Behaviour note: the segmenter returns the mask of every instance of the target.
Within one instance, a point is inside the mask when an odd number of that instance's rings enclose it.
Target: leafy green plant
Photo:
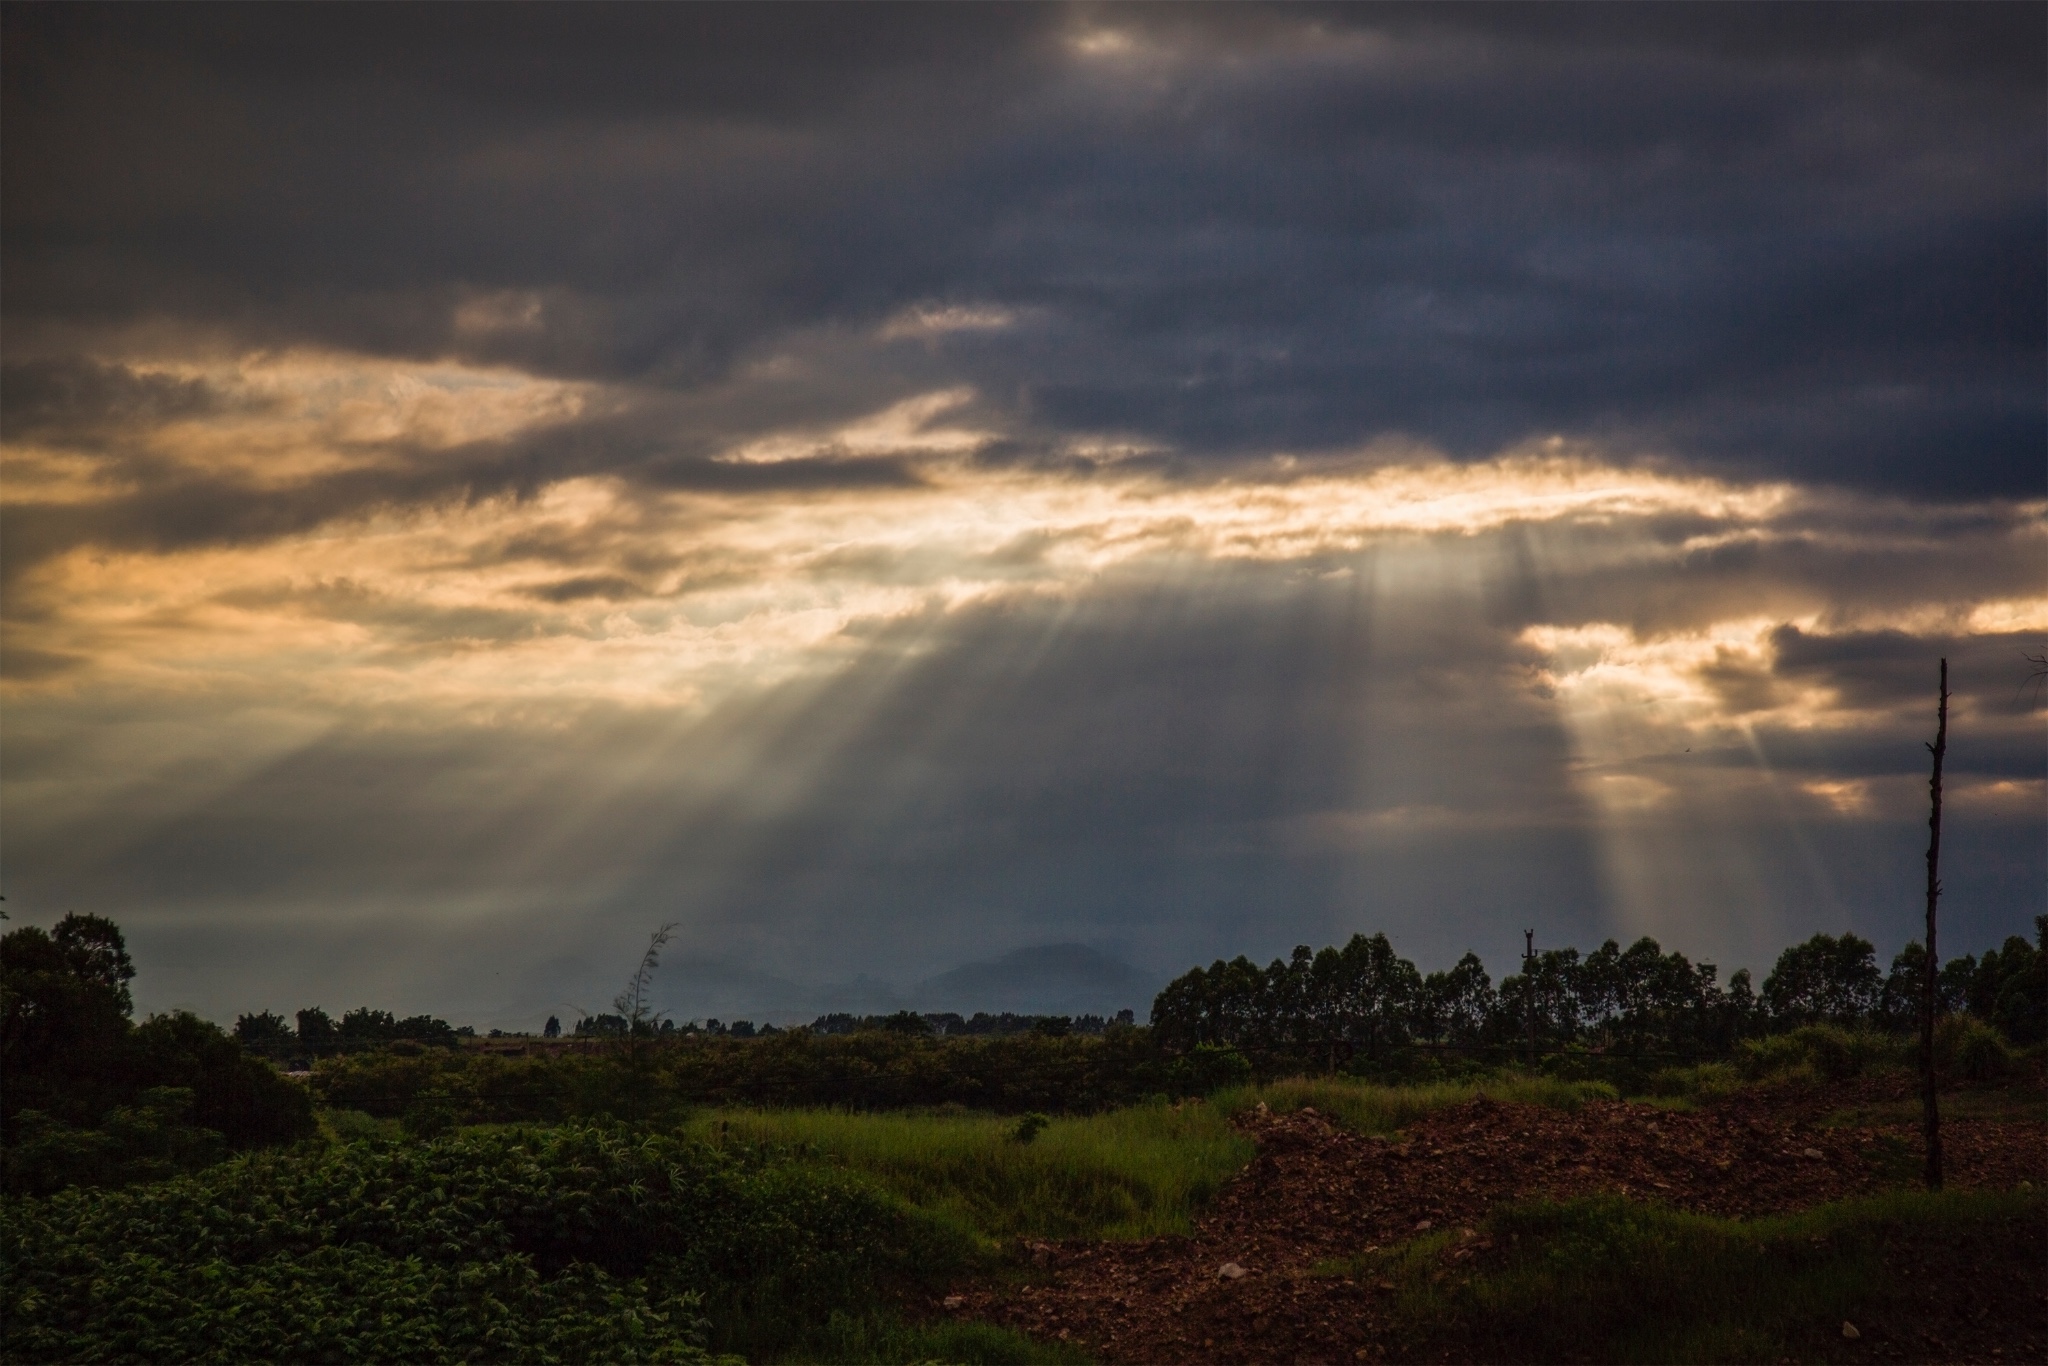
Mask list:
[[[798,1348],[833,1311],[869,1315],[894,1287],[933,1284],[964,1266],[972,1241],[850,1174],[746,1151],[724,1152],[687,1138],[572,1126],[255,1155],[174,1180],[119,1191],[69,1190],[47,1200],[10,1200],[0,1212],[0,1314],[11,1359],[307,1357],[359,1330],[371,1356],[412,1359],[464,1356],[695,1361],[701,1318],[712,1343],[756,1355]],[[247,1325],[249,1336],[222,1347],[225,1320]]]
[[[1788,1033],[1744,1041],[1735,1052],[1734,1065],[1748,1081],[1801,1073],[1827,1080],[1840,1080],[1859,1075],[1874,1065],[1906,1062],[1910,1045],[1899,1038],[1869,1029],[1848,1029],[1829,1024],[1805,1025]]]
[[[1646,1094],[1657,1098],[1686,1101],[1706,1101],[1719,1099],[1732,1094],[1742,1087],[1742,1077],[1735,1067],[1726,1063],[1706,1063],[1691,1067],[1662,1069],[1650,1076],[1644,1089]]]
[[[1935,1034],[1935,1061],[1938,1074],[1944,1078],[1979,1083],[1994,1081],[2009,1075],[2018,1063],[2014,1052],[1997,1029],[1972,1016],[1950,1015],[1938,1021]]]
[[[1186,1055],[1174,1060],[1167,1070],[1166,1083],[1171,1093],[1178,1096],[1203,1096],[1227,1087],[1244,1085],[1252,1079],[1253,1068],[1249,1060],[1235,1048],[1202,1042],[1194,1046]]]

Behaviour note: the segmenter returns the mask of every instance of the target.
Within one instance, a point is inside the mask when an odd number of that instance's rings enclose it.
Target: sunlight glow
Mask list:
[[[1618,932],[1663,934],[1700,913],[1772,917],[1766,889],[1805,867],[1810,905],[1835,898],[1805,827],[1880,819],[1911,794],[1860,776],[1775,767],[1763,737],[1845,735],[1887,702],[1845,699],[1839,673],[1779,667],[1786,627],[1824,645],[1830,632],[2019,632],[2048,628],[2048,598],[1869,597],[1788,576],[1770,590],[1687,595],[1687,616],[1658,612],[1663,586],[1734,549],[1741,564],[1789,547],[1800,558],[1901,541],[1895,511],[1787,485],[1713,479],[1549,439],[1462,464],[1427,449],[1382,442],[1348,455],[1287,453],[1222,474],[1182,470],[1109,434],[1067,434],[1066,450],[1089,458],[1049,468],[981,459],[1006,420],[971,386],[901,396],[849,416],[762,432],[726,449],[727,465],[892,460],[903,480],[748,491],[644,484],[617,470],[562,477],[518,493],[371,502],[286,531],[160,544],[84,541],[34,564],[16,582],[10,659],[43,661],[3,685],[15,709],[185,705],[254,720],[238,761],[207,754],[203,728],[154,734],[111,771],[145,784],[157,765],[212,765],[194,793],[337,726],[567,728],[582,714],[639,718],[660,733],[579,774],[579,812],[524,840],[513,863],[538,869],[580,831],[630,808],[691,743],[694,781],[736,812],[792,808],[829,761],[832,736],[852,736],[964,612],[1015,607],[1040,635],[1011,643],[1001,686],[1023,687],[1077,612],[1100,591],[1155,593],[1164,613],[1225,593],[1291,594],[1314,630],[1389,645],[1451,632],[1496,662],[1484,682],[1388,679],[1388,688],[1501,688],[1556,721],[1570,754],[1548,806],[1460,799],[1385,779],[1370,697],[1333,741],[1358,748],[1356,787],[1268,833],[1301,854],[1348,861],[1365,896],[1375,848],[1568,825],[1591,832]],[[205,383],[213,404],[103,449],[50,439],[8,445],[8,496],[79,514],[185,480],[293,497],[339,472],[414,471],[632,400],[630,395],[449,362],[409,365],[294,353],[160,367],[150,373]],[[903,336],[1009,324],[1005,311],[962,304],[906,313]],[[2041,800],[2040,783],[2018,780],[1957,788],[1961,806],[2008,812]],[[729,745],[696,734],[706,716],[783,697]],[[472,327],[519,327],[537,300],[473,300]],[[965,694],[925,718],[929,745],[974,720]],[[864,819],[919,823],[877,792]],[[811,742],[796,755],[775,748],[800,719]]]

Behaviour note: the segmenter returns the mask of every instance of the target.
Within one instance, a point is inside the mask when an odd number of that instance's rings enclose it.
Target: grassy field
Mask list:
[[[1436,1110],[1463,1103],[1482,1095],[1499,1102],[1545,1105],[1570,1111],[1587,1100],[1618,1098],[1614,1088],[1602,1082],[1569,1081],[1510,1073],[1481,1081],[1439,1083],[1415,1086],[1384,1086],[1337,1077],[1285,1079],[1263,1086],[1250,1086],[1220,1091],[1212,1098],[1215,1108],[1228,1117],[1264,1104],[1279,1114],[1312,1107],[1342,1128],[1365,1134],[1390,1134]]]
[[[964,1110],[715,1109],[696,1112],[680,1129],[477,1124],[426,1142],[397,1121],[345,1110],[322,1111],[319,1138],[295,1151],[233,1162],[181,1182],[22,1204],[1,1220],[16,1251],[1,1282],[17,1335],[40,1322],[61,1356],[120,1355],[108,1333],[119,1323],[153,1323],[155,1355],[210,1340],[209,1315],[222,1312],[253,1333],[278,1279],[334,1277],[323,1256],[366,1281],[449,1302],[427,1318],[443,1333],[553,1333],[533,1351],[611,1331],[599,1300],[632,1305],[652,1324],[684,1301],[707,1321],[707,1348],[763,1362],[1082,1362],[1077,1349],[988,1325],[926,1318],[923,1308],[959,1278],[1015,1273],[1003,1251],[1020,1239],[1132,1239],[1188,1231],[1206,1203],[1254,1154],[1232,1120],[1261,1105],[1282,1115],[1311,1106],[1345,1129],[1385,1135],[1475,1096],[1568,1109],[1615,1096],[1605,1084],[1509,1074],[1473,1082],[1391,1087],[1342,1078],[1294,1079],[1082,1116],[1002,1116]],[[2048,1199],[2022,1193],[1896,1194],[1743,1223],[1606,1198],[1499,1209],[1474,1237],[1448,1229],[1317,1272],[1390,1282],[1396,1291],[1392,1341],[1415,1359],[1658,1361],[1824,1359],[1842,1352],[1842,1321],[1898,1320],[1915,1287],[1886,1261],[1902,1236],[1934,1253],[1929,1275],[1975,1280],[2047,1259]],[[500,1267],[505,1284],[540,1307],[508,1328],[458,1299],[457,1233],[483,1248],[502,1219],[538,1260]],[[2039,1110],[2038,1084],[1959,1094],[1944,1104],[1956,1117],[2023,1118]],[[564,1280],[555,1263],[598,1253],[573,1242],[586,1226],[605,1229],[610,1282]],[[691,1358],[697,1347],[673,1332],[658,1342],[603,1341],[602,1352]],[[1668,1104],[1720,1091],[1728,1069],[1691,1070]],[[329,1196],[369,1181],[390,1194],[366,1230],[362,1201]],[[113,1291],[157,1306],[141,1317],[104,1313]],[[90,1284],[91,1294],[64,1309],[53,1295]],[[93,1276],[42,1264],[67,1257]],[[272,1226],[298,1230],[273,1247]]]
[[[1559,1203],[1540,1202],[1499,1210],[1481,1230],[1469,1272],[1452,1261],[1466,1240],[1449,1230],[1319,1271],[1392,1282],[1399,1294],[1396,1337],[1415,1358],[1521,1361],[1672,1362],[1817,1360],[1854,1350],[1841,1325],[1924,1314],[1908,1297],[1939,1301],[1941,1277],[2025,1276],[2031,1266],[2038,1278],[2048,1246],[2048,1199],[2039,1192],[1949,1192],[1899,1191],[1772,1218],[1738,1221],[1685,1213],[1610,1196]],[[1910,1277],[1886,1263],[1886,1243],[1907,1238],[1934,1262]]]
[[[1212,1106],[1155,1104],[1090,1116],[1051,1119],[1027,1141],[1021,1141],[1018,1119],[967,1113],[877,1113],[824,1110],[720,1110],[697,1116],[688,1131],[711,1142],[767,1144],[830,1161],[873,1178],[895,1195],[988,1241],[1017,1238],[1135,1238],[1187,1230],[1190,1214],[1251,1157],[1253,1146]]]
[[[1229,1120],[1263,1103],[1280,1114],[1312,1106],[1339,1126],[1367,1133],[1389,1133],[1435,1110],[1486,1094],[1495,1099],[1572,1108],[1590,1098],[1612,1098],[1604,1084],[1512,1076],[1485,1082],[1391,1088],[1343,1079],[1297,1079],[1221,1091],[1210,1103],[1152,1104],[1094,1115],[1049,1119],[1023,1142],[1018,1119],[965,1112],[874,1112],[728,1109],[701,1113],[686,1130],[710,1142],[766,1145],[833,1163],[873,1178],[899,1198],[991,1244],[1020,1237],[1130,1239],[1187,1231],[1198,1208],[1253,1155],[1253,1146]]]

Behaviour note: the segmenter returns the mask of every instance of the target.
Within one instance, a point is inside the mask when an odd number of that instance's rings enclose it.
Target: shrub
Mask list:
[[[1167,1070],[1167,1083],[1172,1094],[1183,1096],[1207,1095],[1224,1088],[1244,1085],[1252,1079],[1253,1069],[1248,1059],[1234,1048],[1205,1043],[1196,1045],[1184,1056],[1175,1060]]]
[[[848,1174],[724,1153],[695,1140],[577,1126],[243,1157],[192,1176],[122,1191],[68,1191],[46,1200],[10,1200],[0,1215],[0,1304],[11,1360],[357,1357],[411,1359],[444,1357],[693,1360],[700,1313],[711,1316],[713,1335],[755,1350],[779,1350],[835,1310],[865,1315],[890,1285],[953,1273],[970,1245]]]
[[[2007,1075],[2014,1069],[2015,1057],[2005,1039],[1995,1028],[1972,1016],[1952,1015],[1937,1021],[1934,1044],[1937,1074],[1946,1079],[1980,1082],[1994,1081]]]
[[[1663,1069],[1650,1077],[1645,1088],[1647,1094],[1659,1097],[1688,1100],[1713,1100],[1729,1095],[1740,1089],[1742,1078],[1734,1066],[1723,1063],[1707,1063],[1692,1067]]]
[[[1344,1266],[1347,1273],[1390,1278],[1399,1284],[1390,1312],[1401,1360],[1652,1362],[1831,1360],[1843,1344],[1834,1325],[1896,1306],[1909,1286],[1885,1254],[1904,1246],[1948,1245],[1950,1255],[2016,1266],[2037,1259],[2044,1204],[2039,1193],[1910,1191],[1826,1205],[1799,1213],[1752,1220],[1720,1219],[1604,1196],[1497,1210],[1487,1221],[1493,1250],[1474,1260],[1470,1274],[1447,1276],[1442,1268],[1452,1235],[1439,1235]]]
[[[1857,1076],[1872,1064],[1904,1061],[1905,1047],[1899,1039],[1870,1030],[1848,1030],[1835,1025],[1805,1025],[1789,1033],[1742,1041],[1736,1050],[1735,1066],[1749,1081],[1803,1072],[1829,1081]]]

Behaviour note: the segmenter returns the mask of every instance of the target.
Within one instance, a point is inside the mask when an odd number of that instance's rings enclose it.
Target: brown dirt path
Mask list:
[[[1819,1094],[1746,1092],[1716,1106],[1686,1113],[1627,1103],[1592,1103],[1574,1113],[1480,1099],[1427,1116],[1395,1140],[1344,1133],[1309,1108],[1284,1117],[1257,1111],[1239,1121],[1258,1144],[1255,1160],[1226,1187],[1192,1235],[1123,1243],[1031,1244],[1027,1253],[1041,1272],[1029,1285],[964,1287],[945,1311],[1080,1345],[1109,1362],[1342,1362],[1377,1359],[1378,1302],[1389,1286],[1309,1273],[1315,1263],[1397,1243],[1431,1229],[1472,1229],[1496,1205],[1521,1198],[1615,1192],[1700,1212],[1742,1217],[1797,1209],[1897,1184],[1898,1135],[1890,1129],[1830,1126],[1818,1121],[1846,1101],[1871,1096],[1853,1085]],[[1953,1122],[1944,1127],[1952,1187],[2048,1182],[2048,1123]],[[1453,1260],[1484,1249],[1476,1236]]]

